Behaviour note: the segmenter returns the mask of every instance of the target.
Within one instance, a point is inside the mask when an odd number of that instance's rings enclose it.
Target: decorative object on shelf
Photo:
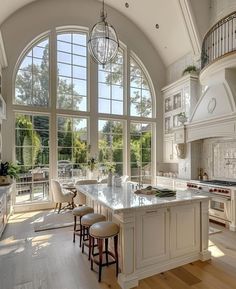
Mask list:
[[[6,185],[12,183],[12,179],[16,179],[18,178],[18,174],[19,170],[18,166],[14,164],[11,162],[4,162],[6,163],[1,162],[0,165],[0,185]]]
[[[176,144],[176,147],[177,157],[181,159],[185,159],[186,151],[186,147],[184,143],[179,143],[181,144]]]
[[[178,119],[179,122],[183,125],[187,120],[187,118],[185,112],[182,112],[177,115]]]
[[[109,24],[106,20],[107,16],[107,14],[104,9],[104,0],[103,0],[101,13],[100,14],[100,21],[94,25],[89,35],[88,45],[89,51],[94,60],[99,64],[103,65],[103,67],[108,63],[112,61],[116,56],[118,51],[119,46],[119,42],[116,31],[113,26]]]
[[[188,66],[183,70],[182,74],[183,76],[187,74],[193,73],[197,73],[198,71],[196,67],[197,66],[191,65],[189,66]]]
[[[208,180],[209,178],[208,179],[208,175],[205,171],[203,175],[203,180]]]

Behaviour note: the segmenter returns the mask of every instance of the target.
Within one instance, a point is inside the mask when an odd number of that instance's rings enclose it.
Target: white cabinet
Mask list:
[[[184,113],[188,120],[192,113],[196,105],[198,99],[199,93],[199,87],[198,76],[189,74],[183,77],[177,81],[167,86],[162,89],[163,99],[163,127],[164,136],[163,149],[164,151],[163,162],[168,163],[177,163],[178,161],[176,150],[174,144],[179,143],[185,143],[185,133],[183,123],[180,122],[178,117],[180,113]]]
[[[157,263],[162,262],[169,258],[169,216],[167,208],[162,209],[148,210],[141,212],[136,216],[136,220],[137,228],[136,232],[137,248],[138,248],[136,261],[137,268],[143,267]]]
[[[12,185],[7,185],[9,186],[4,186],[0,187],[0,239],[7,223],[8,219],[12,212],[12,195],[13,189]]]
[[[194,253],[199,252],[200,248],[200,230],[201,226],[200,221],[200,203],[191,204],[169,207],[170,208],[151,209],[137,213],[135,221],[136,223],[136,268],[142,268],[151,265],[157,264],[170,259]]]
[[[171,251],[170,249],[171,258],[182,256],[190,253],[199,252],[200,248],[200,208],[199,204],[193,204],[188,206],[178,206],[170,208],[170,245]]]
[[[168,163],[177,163],[178,161],[176,147],[174,140],[174,136],[172,135],[168,136],[165,136],[163,142],[163,162]]]

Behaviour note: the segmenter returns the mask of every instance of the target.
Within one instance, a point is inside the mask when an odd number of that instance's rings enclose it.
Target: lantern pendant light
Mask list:
[[[104,8],[104,0],[103,0],[101,13],[100,14],[100,21],[94,25],[92,29],[89,34],[88,46],[89,50],[90,53],[93,59],[99,64],[103,65],[103,67],[108,63],[112,61],[116,56],[118,51],[119,46],[119,42],[116,31],[115,30],[113,26],[111,25],[106,21],[107,15]]]

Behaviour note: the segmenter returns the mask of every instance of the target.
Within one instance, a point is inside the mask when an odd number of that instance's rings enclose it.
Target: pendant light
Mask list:
[[[94,25],[92,29],[89,34],[88,46],[89,50],[90,53],[93,59],[99,64],[103,65],[103,67],[108,63],[112,61],[116,56],[118,51],[119,45],[117,34],[113,26],[109,24],[106,20],[107,16],[107,14],[104,9],[104,0],[103,0],[101,13],[100,14],[100,21]]]

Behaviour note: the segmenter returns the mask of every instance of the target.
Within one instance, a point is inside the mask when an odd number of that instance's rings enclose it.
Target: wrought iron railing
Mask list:
[[[201,69],[205,68],[209,64],[221,57],[236,50],[236,12],[234,12],[217,22],[208,32],[205,36],[203,41],[201,57]]]

